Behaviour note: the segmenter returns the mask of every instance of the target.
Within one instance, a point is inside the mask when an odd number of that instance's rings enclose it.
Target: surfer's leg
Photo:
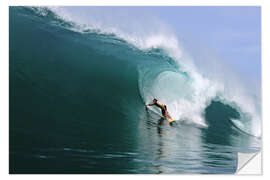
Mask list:
[[[164,121],[164,118],[162,116],[158,121],[158,126],[162,125]]]

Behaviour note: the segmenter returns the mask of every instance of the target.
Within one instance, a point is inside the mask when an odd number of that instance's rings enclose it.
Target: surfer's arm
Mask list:
[[[152,106],[156,104],[154,104],[146,104],[146,106]]]

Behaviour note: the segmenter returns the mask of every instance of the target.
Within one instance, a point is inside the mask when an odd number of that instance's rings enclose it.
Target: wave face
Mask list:
[[[10,173],[17,173],[234,173],[237,165],[237,152],[253,152],[260,149],[260,100],[253,96],[249,95],[239,87],[229,87],[220,81],[216,81],[199,72],[189,57],[185,55],[176,38],[172,35],[168,36],[159,33],[141,38],[129,35],[116,29],[82,25],[65,16],[57,8],[11,7],[10,14]],[[169,127],[160,116],[159,110],[151,107],[151,111],[146,112],[144,104],[151,102],[154,97],[166,104],[169,112],[178,122],[175,126]]]

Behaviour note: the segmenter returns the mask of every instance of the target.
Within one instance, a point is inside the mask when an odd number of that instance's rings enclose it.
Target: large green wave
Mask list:
[[[10,146],[13,153],[25,148],[29,152],[27,147],[44,148],[48,146],[64,147],[69,146],[85,146],[80,144],[89,140],[88,149],[92,149],[96,157],[101,153],[116,152],[121,151],[128,152],[141,147],[139,138],[143,135],[140,131],[141,124],[150,120],[144,108],[144,103],[149,103],[155,97],[167,105],[169,113],[181,124],[202,129],[202,138],[209,144],[219,144],[238,147],[242,145],[243,139],[232,134],[252,134],[252,125],[248,119],[243,118],[241,106],[222,95],[216,85],[204,78],[196,71],[187,67],[160,47],[155,48],[143,49],[114,34],[104,33],[96,29],[80,29],[76,23],[62,19],[59,15],[47,8],[10,7],[10,50]],[[99,173],[98,167],[109,173],[115,172],[107,169],[105,159],[93,172]],[[136,165],[124,158],[119,161],[131,167]],[[15,169],[11,172],[29,172],[22,169]],[[14,165],[17,161],[13,159],[10,166]],[[70,172],[81,172],[79,168]],[[154,114],[150,119],[157,118]],[[112,163],[118,167],[117,162]],[[47,172],[41,171],[37,168],[37,172]],[[152,109],[158,113],[158,109]],[[60,173],[63,171],[54,171]]]

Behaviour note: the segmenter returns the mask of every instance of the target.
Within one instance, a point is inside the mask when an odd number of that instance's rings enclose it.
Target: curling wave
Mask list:
[[[205,119],[205,110],[213,100],[219,101],[232,107],[240,113],[239,119],[231,119],[232,123],[241,130],[249,134],[256,136],[260,136],[260,99],[254,99],[251,94],[247,94],[241,86],[237,87],[229,87],[220,81],[210,80],[206,75],[202,75],[195,66],[192,59],[185,55],[184,51],[176,37],[172,34],[161,32],[150,33],[146,35],[130,34],[124,32],[112,26],[107,27],[103,23],[91,22],[84,24],[75,21],[69,13],[62,8],[49,8],[29,8],[37,14],[44,17],[51,18],[51,23],[83,34],[96,33],[106,38],[108,41],[113,42],[113,39],[120,41],[127,42],[126,45],[141,51],[140,53],[155,58],[149,59],[145,58],[138,61],[137,69],[139,73],[138,80],[138,85],[140,94],[144,102],[150,102],[155,97],[166,104],[170,113],[175,119],[202,126],[207,127]]]
[[[138,74],[138,86],[140,95],[144,103],[148,103],[155,97],[166,104],[171,115],[177,120],[198,125],[204,127],[208,126],[205,120],[205,109],[210,105],[213,100],[221,102],[237,110],[240,114],[239,118],[230,120],[236,127],[245,132],[256,136],[260,136],[260,109],[259,105],[260,100],[254,98],[249,94],[245,93],[244,89],[240,87],[227,87],[222,82],[207,78],[207,75],[202,75],[192,62],[192,59],[185,55],[184,51],[176,37],[173,35],[164,34],[160,32],[144,35],[137,36],[133,34],[128,34],[114,27],[108,27],[95,23],[81,24],[73,20],[72,16],[63,9],[54,7],[30,7],[23,10],[43,18],[47,18],[46,22],[81,34],[91,40],[90,36],[95,35],[95,38],[99,38],[106,42],[128,47],[140,54],[141,59],[137,59],[135,63]],[[114,53],[118,50],[108,50],[108,53]],[[130,58],[129,62],[134,60]]]

